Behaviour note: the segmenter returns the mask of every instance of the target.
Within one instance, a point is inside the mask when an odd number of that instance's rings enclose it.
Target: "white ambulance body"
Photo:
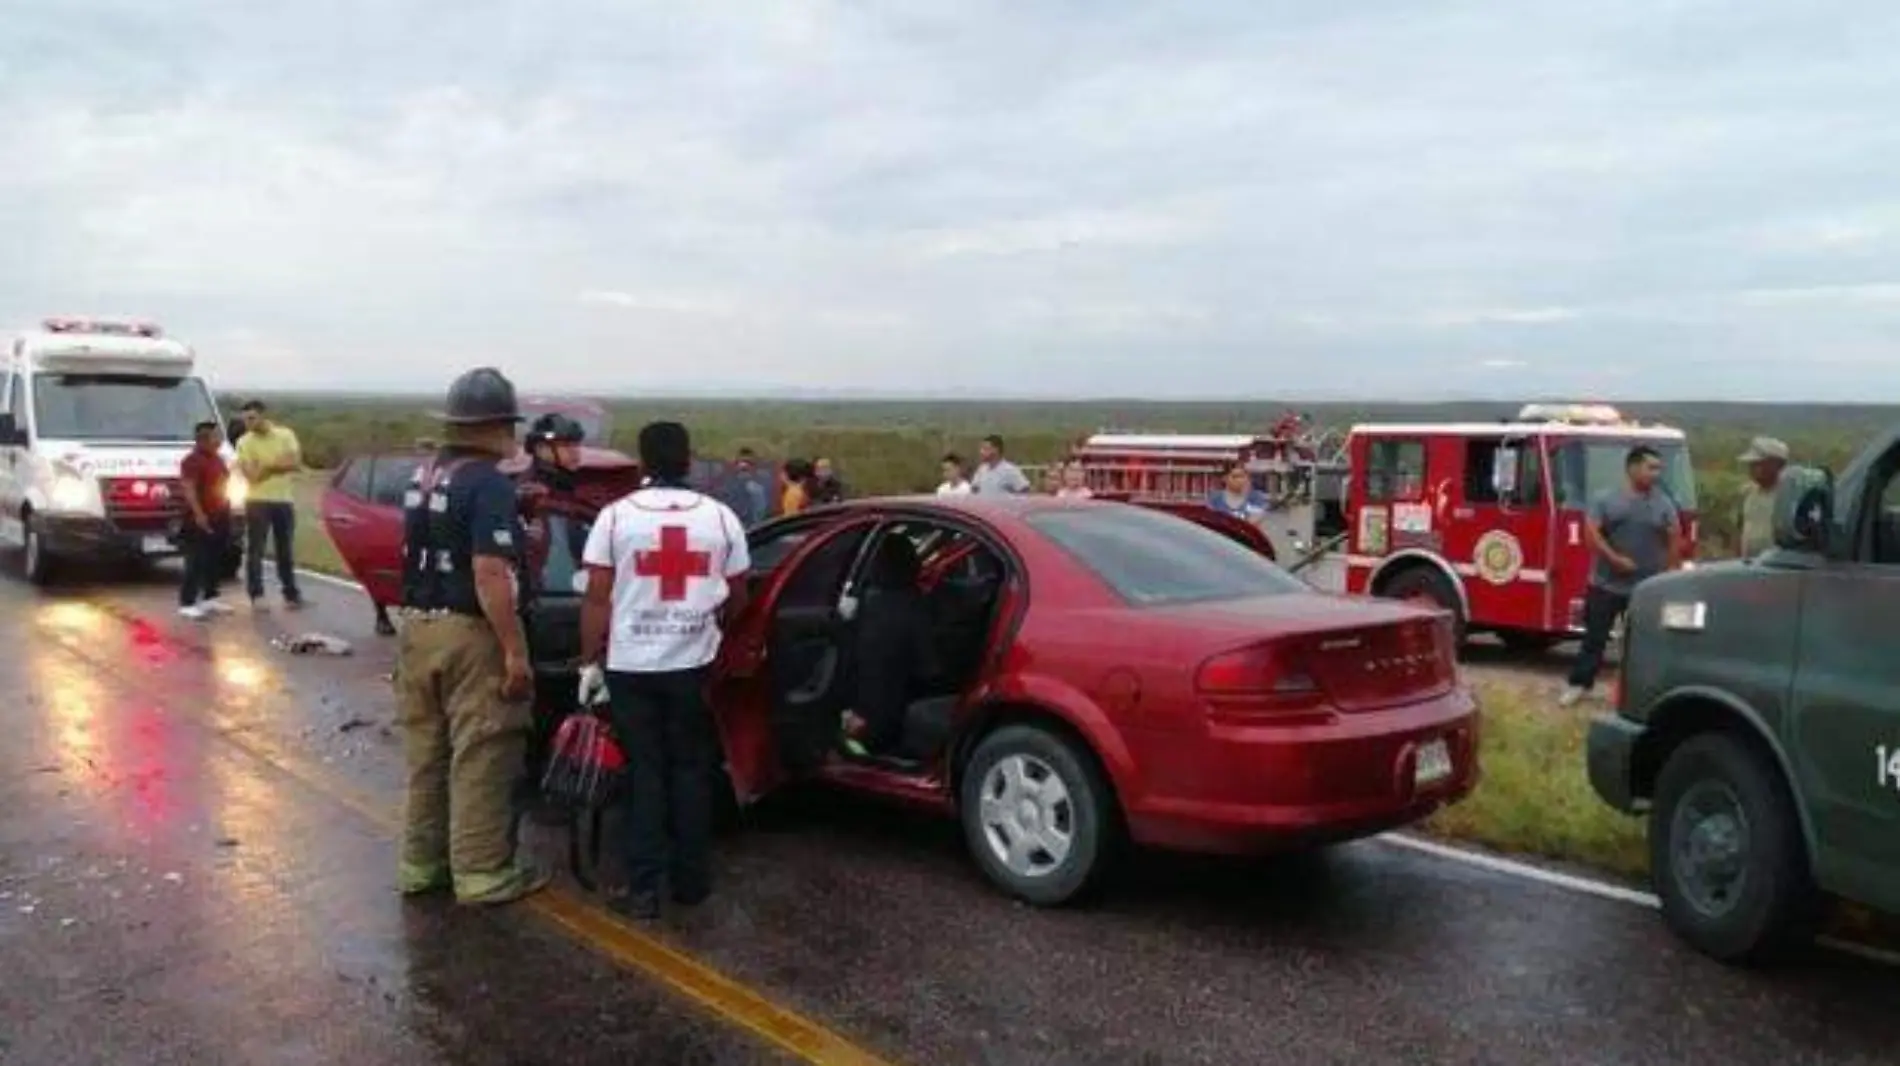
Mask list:
[[[149,323],[63,318],[51,320],[8,341],[0,371],[0,545],[20,550],[24,574],[35,583],[44,583],[54,562],[108,561],[176,555],[186,508],[179,485],[180,463],[193,445],[194,426],[209,420],[224,425],[211,390],[194,371],[195,351]],[[242,507],[243,482],[234,476],[231,494],[234,507]]]

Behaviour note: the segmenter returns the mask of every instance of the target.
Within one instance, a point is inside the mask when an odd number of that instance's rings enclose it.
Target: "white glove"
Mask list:
[[[605,672],[601,666],[591,664],[582,667],[579,678],[578,701],[581,707],[591,707],[603,704],[609,700]]]

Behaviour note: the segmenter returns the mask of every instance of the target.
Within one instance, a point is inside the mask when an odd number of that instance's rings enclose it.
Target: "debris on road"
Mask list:
[[[353,654],[353,647],[347,640],[321,633],[311,632],[295,636],[284,635],[273,638],[271,642],[273,647],[294,654],[322,654],[334,656],[347,656]]]

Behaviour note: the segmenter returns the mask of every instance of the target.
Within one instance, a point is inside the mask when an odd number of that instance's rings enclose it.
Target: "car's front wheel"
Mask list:
[[[29,512],[23,522],[22,572],[27,581],[33,585],[44,586],[50,582],[52,574],[52,562],[47,554],[45,540],[36,516]]]
[[[1009,725],[983,738],[967,764],[961,787],[960,812],[969,849],[984,873],[1008,894],[1040,906],[1057,906],[1078,897],[1095,884],[1108,864],[1118,824],[1112,795],[1090,756],[1075,743],[1047,729],[1032,725]]]
[[[1723,961],[1739,963],[1769,957],[1800,942],[1809,934],[1815,895],[1797,815],[1776,767],[1766,755],[1736,736],[1710,732],[1685,741],[1670,755],[1658,779],[1649,832],[1653,873],[1665,921],[1674,932],[1702,953]]]

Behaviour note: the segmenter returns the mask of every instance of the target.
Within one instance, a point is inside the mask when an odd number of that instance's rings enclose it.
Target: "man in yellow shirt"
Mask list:
[[[303,605],[297,583],[293,546],[295,526],[294,477],[302,468],[300,445],[294,431],[269,419],[265,403],[252,399],[242,409],[246,430],[236,445],[237,467],[248,483],[245,504],[246,530],[246,579],[252,609],[261,609],[264,590],[262,571],[264,543],[267,537],[274,543],[276,569],[286,606],[295,610]]]

